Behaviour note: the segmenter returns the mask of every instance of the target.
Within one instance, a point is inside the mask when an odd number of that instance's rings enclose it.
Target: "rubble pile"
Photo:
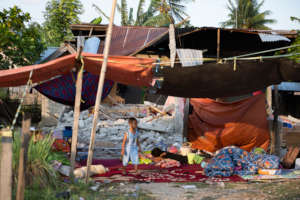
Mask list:
[[[182,133],[176,131],[176,119],[175,115],[165,115],[159,116],[159,112],[157,115],[149,114],[148,110],[149,106],[144,104],[140,105],[129,105],[123,104],[122,107],[118,106],[102,106],[99,113],[99,121],[97,125],[95,141],[95,149],[100,148],[107,154],[114,154],[113,152],[120,152],[116,150],[121,148],[122,141],[124,132],[128,132],[128,118],[133,117],[137,118],[140,135],[140,140],[142,151],[150,150],[158,146],[161,148],[165,148],[170,145],[176,143],[181,143],[182,139]],[[89,111],[84,111],[80,113],[78,137],[78,142],[83,148],[87,148],[89,144],[93,117],[93,114],[90,114]],[[55,131],[62,131],[67,126],[73,126],[73,110],[65,109],[61,115]]]

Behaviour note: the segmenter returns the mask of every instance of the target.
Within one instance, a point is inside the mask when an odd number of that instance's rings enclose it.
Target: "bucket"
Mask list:
[[[295,162],[295,168],[296,170],[300,170],[300,158],[297,158]]]
[[[63,137],[65,141],[66,139],[66,141],[70,138],[72,137],[72,127],[70,126],[65,126],[65,129],[63,131]]]

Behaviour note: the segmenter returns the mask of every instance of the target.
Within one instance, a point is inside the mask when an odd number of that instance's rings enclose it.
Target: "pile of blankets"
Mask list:
[[[278,169],[280,162],[280,158],[276,156],[272,155],[268,155],[264,153],[249,152],[233,146],[229,146],[231,147],[226,147],[216,152],[215,156],[213,157],[205,167],[205,174],[212,177],[219,176],[228,177],[234,175],[250,175],[257,174],[258,169]]]

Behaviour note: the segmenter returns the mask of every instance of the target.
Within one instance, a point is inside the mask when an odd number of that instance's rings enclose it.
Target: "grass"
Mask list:
[[[26,188],[25,193],[25,200],[61,200],[65,198],[62,197],[58,198],[57,195],[68,192],[70,196],[65,199],[77,200],[81,198],[85,200],[132,200],[134,199],[139,200],[152,200],[153,198],[149,195],[142,191],[136,192],[138,193],[132,192],[124,192],[119,189],[119,184],[115,183],[110,184],[100,185],[99,189],[96,191],[91,190],[90,187],[94,185],[92,182],[86,184],[81,180],[75,183],[70,183],[58,182],[56,189],[50,186],[45,188],[41,189],[38,185],[34,184],[30,187]]]

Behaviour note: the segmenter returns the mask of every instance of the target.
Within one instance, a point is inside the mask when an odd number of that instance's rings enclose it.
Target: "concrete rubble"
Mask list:
[[[102,105],[99,115],[99,121],[97,125],[95,144],[95,157],[119,157],[124,132],[128,131],[128,117],[134,117],[138,119],[138,125],[140,133],[140,141],[143,152],[144,151],[150,150],[157,146],[161,148],[165,148],[170,145],[176,143],[182,144],[182,132],[175,130],[178,125],[176,114],[174,111],[172,115],[164,115],[160,117],[153,115],[149,115],[148,109],[149,107],[149,103],[136,105],[125,104],[114,106]],[[92,124],[93,116],[89,111],[84,111],[80,112],[78,139],[78,143],[82,149],[88,149]],[[57,132],[62,132],[66,126],[73,126],[73,109],[66,107],[62,112],[56,127],[51,129]],[[162,110],[162,106],[157,107]]]

